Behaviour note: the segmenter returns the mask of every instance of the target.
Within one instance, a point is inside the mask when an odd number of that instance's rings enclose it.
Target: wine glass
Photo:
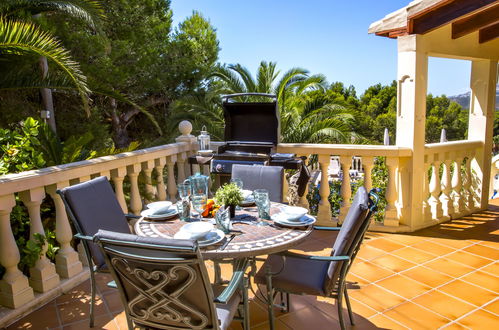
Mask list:
[[[198,220],[202,220],[202,213],[204,212],[207,202],[207,198],[206,194],[195,194],[191,195],[191,200],[193,208],[198,212]]]

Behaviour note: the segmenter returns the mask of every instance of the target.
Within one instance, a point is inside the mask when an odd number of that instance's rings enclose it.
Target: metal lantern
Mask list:
[[[199,136],[197,137],[199,144],[199,150],[209,150],[210,148],[210,136],[207,131],[206,128],[206,126],[203,126]]]

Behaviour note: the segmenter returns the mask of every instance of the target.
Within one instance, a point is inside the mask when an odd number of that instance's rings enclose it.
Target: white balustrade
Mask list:
[[[351,186],[350,171],[350,167],[352,163],[352,156],[350,155],[340,156],[340,164],[343,175],[343,179],[342,179],[340,191],[341,197],[340,209],[339,214],[339,222],[342,223],[346,216],[351,205],[350,199],[351,197]],[[324,171],[321,172],[324,174]]]
[[[167,199],[166,188],[164,181],[163,172],[164,168],[166,164],[166,160],[164,157],[155,160],[155,167],[157,183],[157,199],[161,201],[165,201]]]
[[[126,175],[126,167],[119,167],[119,168],[111,170],[111,177],[114,184],[115,192],[116,197],[124,213],[127,214],[128,210],[123,189],[123,182]]]
[[[454,208],[453,203],[451,199],[451,193],[452,189],[451,184],[451,159],[446,158],[443,164],[443,169],[441,183],[441,191],[440,200],[442,207],[443,217],[450,219],[450,217],[454,212]]]
[[[461,169],[463,158],[457,155],[454,165],[454,169],[451,182],[452,186],[451,198],[453,203],[454,212],[451,216],[455,218],[461,217],[463,215],[464,207],[465,206],[464,201],[462,197],[462,180]]]

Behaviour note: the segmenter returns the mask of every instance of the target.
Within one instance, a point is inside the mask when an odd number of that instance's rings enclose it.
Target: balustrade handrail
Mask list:
[[[190,144],[186,142],[175,143],[158,146],[112,155],[104,156],[88,160],[53,166],[40,169],[11,174],[0,176],[0,195],[3,195],[49,185],[78,178],[84,176],[89,176],[96,173],[113,170],[122,167],[160,158],[174,155],[192,150]]]
[[[445,152],[456,151],[460,151],[468,149],[474,149],[483,147],[483,142],[481,141],[461,140],[454,141],[439,143],[433,143],[425,144],[425,154],[431,154]]]
[[[344,156],[376,156],[399,157],[409,157],[413,154],[410,148],[394,146],[374,145],[343,144],[303,144],[281,143],[277,145],[277,152],[290,152],[300,154],[326,154]]]

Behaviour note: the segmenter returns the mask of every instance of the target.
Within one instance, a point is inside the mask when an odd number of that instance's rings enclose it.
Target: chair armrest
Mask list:
[[[215,302],[225,304],[232,296],[236,290],[239,286],[245,274],[246,270],[248,266],[248,261],[245,259],[237,261],[236,268],[228,285],[219,296],[215,298]]]
[[[74,236],[74,237],[79,239],[93,242],[93,236],[88,236],[78,233],[77,232]]]
[[[335,231],[340,231],[341,229],[341,227],[330,227],[318,226],[314,226],[314,229],[318,230]]]
[[[350,260],[350,256],[317,256],[305,255],[286,251],[286,252],[279,253],[279,255],[287,256],[311,260],[326,261],[346,261]]]
[[[127,221],[140,219],[141,217],[142,216],[138,216],[133,214],[125,214],[125,216],[127,220]]]

